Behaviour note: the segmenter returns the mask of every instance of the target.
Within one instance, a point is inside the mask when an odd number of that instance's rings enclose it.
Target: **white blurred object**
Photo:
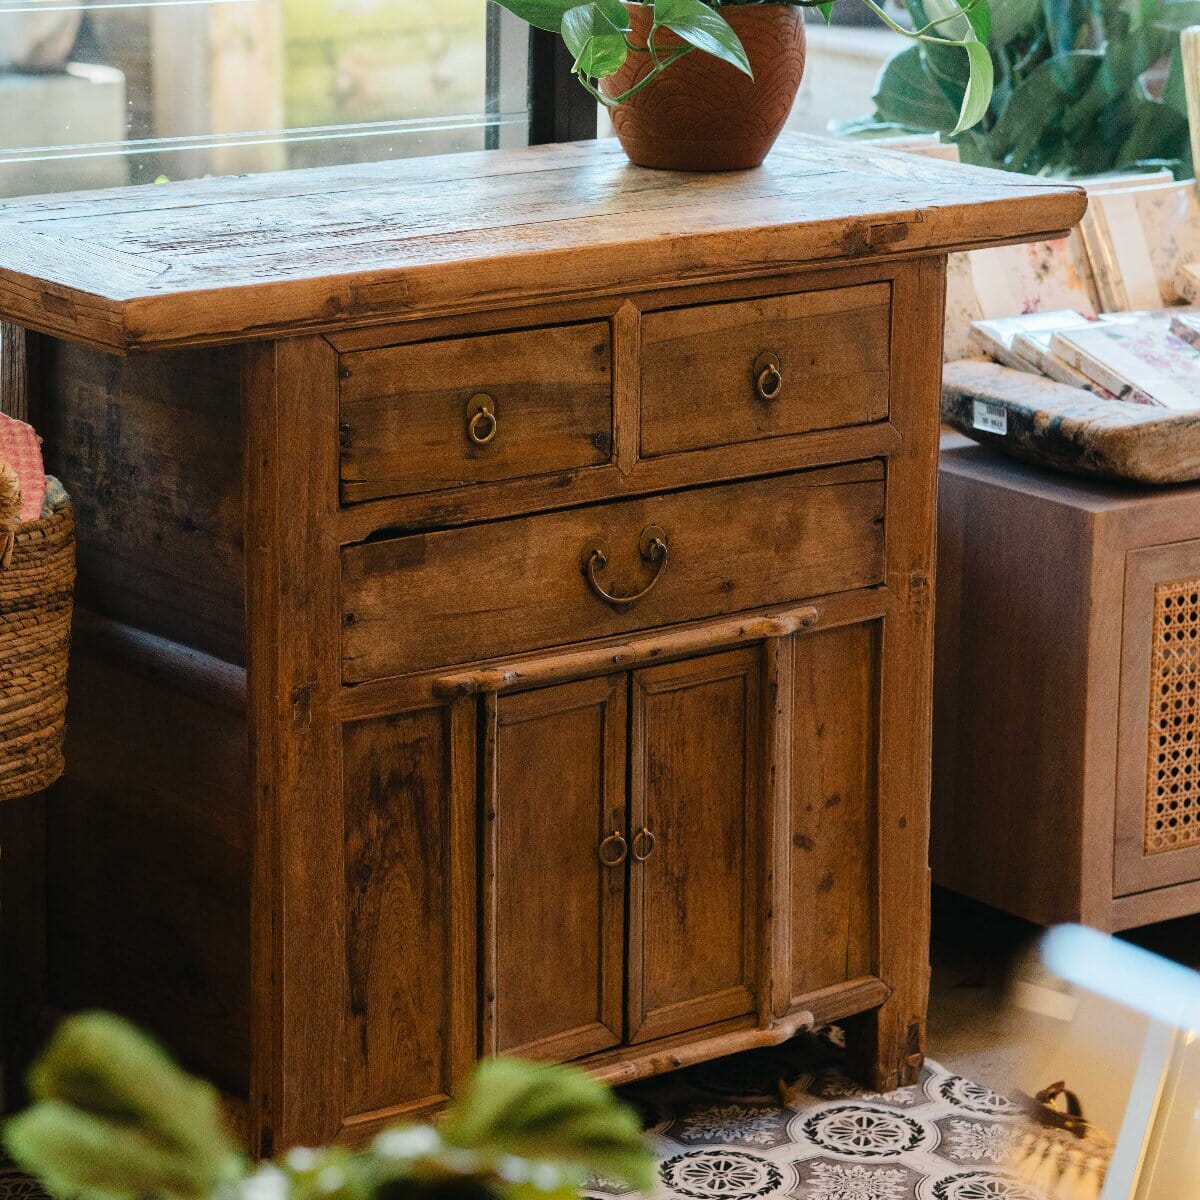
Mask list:
[[[22,11],[0,12],[0,71],[48,72],[60,70],[66,63],[75,44],[82,18],[82,9],[65,7],[60,0],[21,0]]]
[[[1090,1029],[1076,1015],[1057,1042],[1060,1059],[1045,1066],[1088,1097],[1089,1117],[1119,1131],[1101,1195],[1102,1200],[1191,1200],[1200,1190],[1200,975],[1124,941],[1075,925],[1051,930],[1042,945],[1042,962],[1052,974],[1087,998],[1081,1010],[1090,1016]],[[1058,1189],[1051,1196],[1072,1194]]]
[[[126,149],[127,120],[125,76],[115,68],[92,64],[71,64],[62,72],[40,74],[0,73],[0,197],[45,193],[88,188],[120,186],[129,183]]]
[[[804,75],[796,101],[786,127],[794,131],[821,134],[828,132],[830,121],[843,121],[870,116],[874,110],[873,96],[880,71],[891,56],[911,44],[910,40],[885,28],[863,28],[833,25],[826,27],[813,9],[806,12],[807,57]]]

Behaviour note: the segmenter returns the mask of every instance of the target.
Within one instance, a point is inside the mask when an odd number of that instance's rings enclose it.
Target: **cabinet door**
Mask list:
[[[1127,554],[1122,647],[1114,872],[1116,896],[1200,879],[1200,540],[1134,550]]]
[[[568,1060],[616,1045],[621,1041],[626,859],[626,676],[616,674],[488,700],[485,758],[484,931],[484,1050],[537,1059]]]
[[[346,1113],[366,1120],[381,1113],[418,1112],[443,1103],[471,1068],[476,1055],[476,795],[474,702],[466,699],[447,708],[432,707],[348,723],[343,730],[344,875],[346,894]]]
[[[628,1017],[630,1041],[638,1042],[699,1027],[756,1011],[756,941],[760,814],[760,648],[716,654],[634,672],[631,755],[631,913]]]
[[[879,665],[881,630],[877,622],[833,628],[791,640],[792,703],[791,778],[788,819],[790,940],[790,1008],[800,1007],[811,993],[875,973],[876,963],[872,897],[876,891],[877,766],[879,733]]]

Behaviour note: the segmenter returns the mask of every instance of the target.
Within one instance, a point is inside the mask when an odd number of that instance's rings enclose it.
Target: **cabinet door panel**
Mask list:
[[[760,823],[760,649],[722,653],[634,672],[630,844],[646,856],[631,864],[631,922],[628,1017],[631,1041],[644,1041],[750,1013],[755,1009],[757,857]],[[655,840],[648,854],[649,839],[636,836],[645,827]]]
[[[871,897],[874,893],[878,711],[879,626],[873,623],[828,630],[794,639],[792,718],[790,842],[792,1001],[812,992],[872,973],[875,966]]]
[[[1200,540],[1130,550],[1126,559],[1115,828],[1114,893],[1118,896],[1200,879]]]
[[[477,1046],[475,979],[476,944],[474,704],[467,700],[448,709],[432,708],[347,724],[343,732],[348,1000],[346,1058],[348,1115],[362,1115],[383,1109],[420,1109],[443,1101],[471,1066]]]
[[[625,883],[626,866],[602,866],[598,851],[604,836],[626,828],[626,676],[618,675],[556,686],[498,699],[495,710],[494,798],[486,799],[491,834],[484,854],[490,936],[485,971],[493,976],[485,994],[485,1026],[490,1050],[538,1059],[566,1060],[613,1046],[621,1042]]]

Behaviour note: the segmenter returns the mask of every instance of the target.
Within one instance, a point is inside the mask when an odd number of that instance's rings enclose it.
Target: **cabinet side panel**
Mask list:
[[[348,1117],[385,1108],[435,1102],[449,1094],[451,924],[449,740],[446,711],[433,708],[347,725],[344,731],[345,858],[346,867],[348,999],[346,1056]]]
[[[106,1007],[127,1016],[158,1036],[190,1068],[235,1096],[247,1095],[249,1058],[249,886],[250,824],[245,716],[99,656],[78,645],[71,661],[67,776],[48,794],[47,807],[48,1000],[53,1010]]]
[[[1080,919],[1083,826],[1088,706],[1086,667],[1091,655],[1108,651],[1092,641],[1091,577],[1095,528],[1089,512],[1037,496],[1037,475],[1009,462],[976,474],[969,460],[953,454],[944,461],[939,502],[940,526],[931,854],[935,883],[1035,922],[1049,924]]]
[[[235,348],[117,358],[80,346],[48,341],[43,355],[44,427],[48,470],[62,480],[74,502],[78,539],[78,601],[97,612],[236,663],[244,663],[243,622],[242,488],[239,361]]]
[[[822,988],[875,972],[872,908],[877,792],[879,622],[831,630],[795,639],[793,714],[791,847],[792,991],[794,1000]]]

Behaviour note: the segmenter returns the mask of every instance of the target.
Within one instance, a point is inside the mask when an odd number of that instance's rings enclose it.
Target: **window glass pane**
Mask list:
[[[29,0],[0,0],[0,196],[405,157],[525,142],[528,135],[528,28],[485,0]]]

